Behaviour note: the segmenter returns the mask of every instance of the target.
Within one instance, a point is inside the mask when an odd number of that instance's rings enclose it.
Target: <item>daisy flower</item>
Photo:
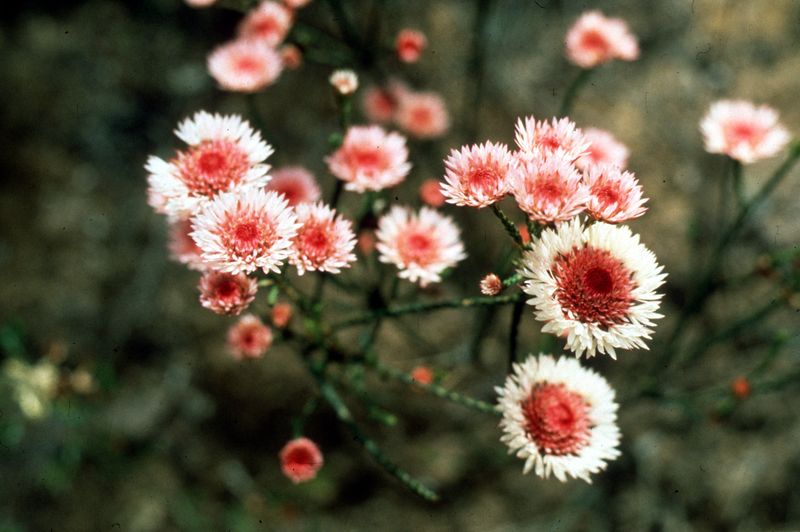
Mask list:
[[[213,271],[206,271],[199,281],[200,301],[202,306],[218,314],[237,315],[250,305],[257,293],[257,281],[242,274],[236,275]]]
[[[631,34],[625,21],[618,18],[608,18],[598,11],[591,11],[583,14],[569,30],[566,36],[566,54],[568,59],[577,66],[587,69],[592,68],[615,59],[630,61],[637,59],[639,55],[639,47],[635,36]]]
[[[354,93],[358,88],[359,83],[357,75],[354,71],[347,69],[340,69],[334,71],[329,78],[329,82],[336,90],[341,95],[349,95]]]
[[[295,212],[300,226],[293,240],[293,252],[288,261],[297,267],[299,275],[303,275],[306,271],[320,271],[332,273],[339,273],[341,268],[349,267],[349,263],[355,261],[357,257],[353,253],[356,241],[351,222],[339,215],[331,208],[321,203],[314,204],[305,203],[295,206]]]
[[[610,132],[601,129],[593,128],[588,128],[583,131],[584,139],[590,143],[585,155],[578,158],[575,162],[576,166],[582,171],[587,172],[591,167],[614,166],[624,170],[627,166],[629,151],[627,147],[616,139]]]
[[[410,134],[421,139],[428,139],[442,136],[449,127],[449,118],[445,102],[439,94],[431,92],[409,92],[400,98],[397,112],[394,118],[399,127]]]
[[[288,33],[293,21],[292,11],[286,7],[272,0],[265,0],[249,12],[240,25],[238,31],[240,38],[262,42],[272,48],[277,47],[284,39]]]
[[[512,193],[520,209],[537,222],[547,223],[571,219],[584,210],[588,195],[588,191],[582,180],[582,176],[562,151],[548,156],[534,158],[529,160],[521,159],[510,181]]]
[[[314,479],[323,464],[323,456],[317,445],[310,439],[301,437],[290,441],[283,447],[279,454],[282,470],[285,476],[291,480],[294,484],[305,482]]]
[[[483,208],[502,199],[509,191],[511,174],[516,164],[515,159],[504,144],[488,142],[480,145],[464,146],[459,150],[452,150],[445,163],[446,171],[442,191],[448,202],[456,205]]]
[[[348,129],[341,147],[325,159],[331,173],[346,183],[345,189],[361,193],[371,190],[376,191],[395,186],[404,180],[410,171],[411,165],[408,161],[408,151],[405,137],[393,132],[388,133],[379,126],[354,126]]]
[[[584,176],[584,182],[588,189],[589,195],[586,205],[586,210],[592,218],[611,223],[618,223],[638,217],[645,213],[647,209],[643,204],[649,200],[642,197],[642,188],[632,172],[622,171],[616,167],[592,167]]]
[[[210,74],[217,82],[221,89],[236,92],[250,93],[257,92],[271,84],[278,78],[283,69],[284,64],[279,52],[267,44],[259,40],[245,39],[239,39],[219,46],[212,51],[207,60],[207,66]]]
[[[283,195],[287,200],[289,205],[293,207],[301,203],[314,202],[320,198],[321,194],[319,186],[316,179],[312,173],[304,167],[295,166],[277,168],[272,173],[272,178],[267,185],[265,189],[275,191]]]
[[[532,116],[519,118],[515,126],[515,140],[519,151],[518,156],[523,159],[531,159],[549,155],[559,151],[564,152],[565,158],[572,161],[586,154],[590,146],[590,142],[585,138],[582,131],[568,118],[557,119],[553,118],[549,121],[538,121]]]
[[[273,338],[271,330],[256,316],[249,314],[241,317],[238,322],[229,328],[227,336],[227,342],[229,350],[234,358],[238,360],[246,358],[259,358],[264,355],[271,346]]]
[[[791,138],[786,128],[780,123],[778,113],[771,107],[764,105],[758,107],[748,101],[736,100],[723,100],[713,103],[700,125],[704,138],[706,151],[710,153],[722,153],[745,164],[749,164],[775,155],[784,148]]]

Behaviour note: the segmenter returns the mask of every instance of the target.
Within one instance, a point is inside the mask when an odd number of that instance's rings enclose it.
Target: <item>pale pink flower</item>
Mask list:
[[[588,128],[583,131],[584,137],[590,144],[586,151],[586,154],[575,161],[576,166],[582,171],[587,171],[592,167],[615,166],[623,170],[627,167],[629,152],[628,148],[624,144],[620,142],[609,132],[601,129],[593,128]]]
[[[642,198],[642,189],[633,173],[621,170],[616,167],[592,167],[584,176],[584,183],[587,187],[589,195],[586,205],[586,210],[592,218],[611,223],[618,223],[638,217],[644,214],[647,209],[644,205],[648,198]]]
[[[336,90],[342,96],[353,94],[358,88],[359,83],[357,75],[354,71],[347,69],[340,69],[333,72],[329,78],[329,82]]]
[[[249,273],[261,268],[266,274],[271,271],[279,273],[281,264],[292,254],[292,241],[299,226],[297,219],[285,198],[276,192],[259,189],[250,189],[235,193],[224,193],[219,195],[191,220],[195,229],[191,236],[202,250],[203,259],[215,269],[235,274],[242,272]]]
[[[273,306],[271,313],[271,317],[272,323],[276,328],[281,329],[285,328],[291,320],[293,315],[293,309],[290,303],[278,303]]]
[[[398,100],[391,90],[372,86],[364,90],[362,98],[362,106],[365,114],[370,121],[384,123],[393,120],[398,106]]]
[[[243,274],[235,275],[214,271],[206,271],[199,281],[200,301],[202,306],[218,314],[237,315],[250,305],[257,293],[257,280]]]
[[[293,240],[293,252],[288,261],[297,267],[298,274],[302,275],[307,271],[319,271],[333,273],[339,273],[341,268],[350,267],[349,263],[355,261],[356,257],[353,253],[356,241],[351,222],[339,215],[331,208],[321,203],[305,203],[295,206],[295,212],[300,226]]]
[[[745,164],[749,164],[775,155],[784,148],[791,138],[788,130],[780,123],[778,113],[767,105],[757,106],[750,102],[741,100],[723,100],[713,103],[700,125],[704,138],[706,151],[710,153],[722,153]]]
[[[207,267],[202,258],[202,252],[190,235],[193,230],[190,220],[180,220],[170,225],[168,248],[170,252],[170,256],[173,260],[186,265],[191,269],[200,271],[204,271]]]
[[[272,173],[272,178],[266,186],[266,190],[273,190],[284,195],[290,206],[294,207],[300,203],[313,202],[317,201],[321,195],[320,189],[316,179],[312,173],[304,167],[298,166],[290,166],[276,169]]]
[[[237,115],[222,116],[201,111],[179,124],[175,134],[190,147],[180,152],[169,162],[154,156],[150,156],[145,167],[150,174],[148,178],[149,187],[148,194],[149,201],[158,211],[168,213],[172,219],[190,217],[219,193],[254,187],[263,187],[268,181],[269,165],[262,164],[273,151],[271,146],[263,141],[259,132],[253,130],[248,122]]]
[[[618,18],[608,18],[598,11],[591,11],[583,14],[569,30],[566,36],[566,55],[571,62],[582,68],[592,68],[615,59],[630,61],[637,59],[639,55],[639,47],[635,36],[631,34],[625,21]]]
[[[283,0],[286,6],[292,9],[298,9],[307,6],[312,0]]]
[[[302,53],[297,46],[290,44],[285,44],[278,49],[282,61],[285,68],[292,70],[295,70],[301,66],[303,61]]]
[[[399,59],[406,63],[413,63],[419,60],[419,58],[427,45],[427,39],[424,33],[420,31],[411,29],[403,29],[398,33],[395,44],[397,54]]]
[[[185,0],[186,4],[192,7],[199,8],[208,7],[214,4],[217,0]]]
[[[441,190],[441,185],[439,180],[433,179],[426,179],[421,185],[419,189],[419,196],[423,203],[433,207],[440,207],[444,204],[446,199]]]
[[[264,0],[256,7],[250,11],[240,24],[238,32],[240,38],[260,41],[272,48],[277,47],[284,39],[290,30],[293,20],[293,14],[291,10],[277,2],[270,0]]]
[[[527,213],[530,218],[538,222],[547,223],[571,219],[584,210],[589,195],[581,175],[562,152],[551,155],[527,160],[520,160],[519,165],[511,181],[511,191],[515,198],[520,209]]]
[[[442,271],[453,266],[466,257],[459,230],[451,218],[427,207],[422,207],[417,214],[407,207],[395,206],[379,220],[376,234],[378,241],[376,247],[380,255],[380,262],[395,264],[400,270],[399,276],[413,282],[417,282],[423,287],[432,282],[440,282]]]
[[[241,317],[238,322],[229,328],[227,336],[227,341],[228,347],[233,357],[239,360],[246,358],[252,359],[261,357],[265,354],[272,344],[273,336],[271,330],[258,317],[248,314]]]
[[[429,385],[433,383],[434,379],[434,374],[431,368],[424,365],[414,367],[410,373],[411,378],[418,383],[424,385]]]
[[[405,137],[394,132],[387,133],[381,126],[353,126],[348,129],[341,147],[325,159],[331,173],[345,182],[345,189],[358,192],[376,191],[395,186],[404,180],[410,171],[411,165],[408,161],[408,151]]]
[[[305,482],[315,478],[319,470],[323,465],[323,456],[317,445],[312,440],[302,437],[290,441],[284,446],[280,452],[280,457],[283,474],[295,484]]]
[[[480,290],[483,295],[490,296],[494,296],[500,293],[503,289],[503,283],[499,276],[493,273],[489,273],[480,282]]]
[[[357,239],[357,245],[360,252],[365,256],[369,256],[374,252],[376,244],[376,240],[374,232],[369,230],[363,230],[358,234]]]
[[[464,206],[483,208],[500,200],[509,192],[510,182],[516,164],[516,160],[505,145],[487,142],[480,145],[463,146],[460,150],[453,149],[445,162],[446,171],[442,191],[448,203]]]
[[[219,46],[208,56],[207,64],[210,75],[216,80],[221,89],[236,92],[252,93],[261,90],[274,82],[280,74],[283,68],[283,62],[279,53],[273,48],[260,40],[244,39],[239,39]]]
[[[532,116],[518,119],[515,128],[515,139],[519,152],[520,157],[526,159],[537,158],[549,155],[559,151],[564,152],[566,158],[573,161],[583,155],[588,151],[590,144],[581,131],[569,118],[558,119],[554,118],[550,121],[538,121]]]
[[[431,92],[406,92],[399,100],[399,106],[394,119],[399,127],[414,136],[423,139],[428,139],[438,137],[444,134],[449,127],[449,117],[444,100],[439,94]]]

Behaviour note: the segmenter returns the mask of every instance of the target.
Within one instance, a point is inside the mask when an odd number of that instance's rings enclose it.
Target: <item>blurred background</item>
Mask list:
[[[380,33],[388,46],[403,26],[425,31],[431,46],[417,65],[390,64],[394,74],[416,88],[444,94],[454,127],[438,142],[410,142],[414,172],[396,194],[401,201],[416,202],[416,185],[443,172],[441,161],[453,146],[487,139],[512,143],[516,116],[552,117],[577,70],[563,59],[563,35],[581,12],[592,7],[626,19],[641,42],[641,60],[601,67],[579,95],[571,116],[581,126],[606,128],[631,148],[630,164],[651,200],[649,214],[631,224],[669,272],[663,319],[650,350],[590,361],[616,388],[621,400],[622,456],[590,485],[521,475],[522,462],[507,455],[495,420],[393,383],[370,381],[375,400],[398,417],[394,428],[371,422],[356,401],[351,405],[389,456],[443,493],[439,504],[422,502],[378,468],[324,407],[312,418],[306,434],[319,443],[327,462],[316,481],[294,487],[280,473],[277,452],[291,436],[290,422],[315,387],[295,352],[277,345],[259,362],[237,363],[224,351],[225,330],[234,320],[213,315],[197,304],[196,275],[168,259],[165,222],[146,205],[146,155],[168,156],[181,146],[171,132],[178,121],[200,109],[248,116],[275,148],[272,165],[301,164],[313,170],[327,191],[333,180],[324,167],[328,135],[338,128],[335,104],[327,79],[332,67],[307,62],[254,99],[218,91],[204,69],[207,52],[232,37],[242,14],[221,8],[192,10],[177,0],[64,0],[0,5],[0,278],[0,531],[75,530],[690,530],[795,530],[800,528],[800,377],[798,265],[800,170],[794,169],[738,237],[708,309],[692,319],[682,349],[701,349],[691,363],[674,370],[655,363],[715,238],[734,215],[735,203],[722,201],[725,160],[704,153],[697,124],[713,100],[731,96],[773,105],[791,132],[800,133],[800,3],[792,0],[619,2],[528,0],[383,2]],[[449,310],[386,326],[378,342],[388,362],[405,371],[421,363],[435,368],[443,384],[490,401],[505,375],[509,307],[498,311],[475,358],[466,338],[487,315]],[[506,244],[499,224],[486,212],[444,207],[463,226],[469,257],[439,290],[443,295],[476,294],[479,278],[492,269]],[[326,2],[314,0],[298,19],[334,34],[339,32]],[[757,191],[785,155],[745,168],[745,191]],[[540,324],[525,310],[520,345],[525,352],[537,350]],[[476,99],[471,58],[474,32],[484,61],[482,90]],[[364,29],[373,0],[343,2],[358,28]],[[647,377],[659,380],[658,392],[638,394],[638,384]],[[774,307],[756,322],[740,318],[774,300]],[[733,395],[731,383],[746,375],[752,393]],[[370,85],[370,73],[361,71],[362,85]]]

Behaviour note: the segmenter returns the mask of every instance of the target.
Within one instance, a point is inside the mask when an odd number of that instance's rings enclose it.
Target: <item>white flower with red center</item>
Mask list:
[[[547,478],[552,475],[564,483],[569,477],[582,479],[591,484],[590,476],[606,469],[607,463],[619,456],[620,433],[616,421],[618,406],[615,400],[615,392],[604,378],[595,372],[581,366],[577,359],[569,357],[555,358],[541,353],[538,357],[531,355],[524,363],[515,364],[503,387],[497,387],[499,409],[503,416],[500,426],[504,432],[501,439],[515,455],[525,461],[524,475],[533,470],[538,477]]]
[[[583,14],[569,30],[566,36],[566,55],[571,62],[582,68],[592,68],[615,59],[630,61],[637,59],[639,55],[639,49],[637,39],[630,31],[625,21],[618,18],[608,18],[598,11],[591,11]]]
[[[632,172],[621,171],[618,167],[592,167],[584,176],[584,182],[588,189],[589,195],[586,205],[586,210],[592,218],[611,223],[618,223],[638,217],[644,214],[647,209],[644,205],[649,199],[642,197],[643,191],[638,181]]]
[[[259,41],[273,48],[278,46],[285,38],[293,22],[293,14],[291,10],[275,1],[265,0],[249,12],[240,25],[238,31],[240,38]]]
[[[560,151],[564,153],[565,158],[572,161],[587,153],[590,144],[576,124],[568,118],[557,119],[553,117],[551,121],[538,121],[532,116],[518,119],[515,128],[515,140],[519,151],[518,156],[523,159],[533,159],[553,154]]]
[[[169,239],[168,248],[172,259],[182,264],[186,265],[191,269],[200,271],[204,271],[207,267],[202,258],[202,252],[190,235],[193,230],[190,220],[181,220],[171,224],[169,231]]]
[[[293,252],[288,261],[297,267],[298,274],[302,275],[307,271],[319,271],[333,273],[339,273],[342,268],[346,268],[357,258],[353,252],[356,242],[355,235],[352,229],[352,223],[336,213],[333,209],[321,203],[314,204],[305,203],[295,206],[295,212],[300,226],[293,240]]]
[[[402,62],[411,63],[418,61],[423,51],[427,45],[427,39],[424,33],[420,31],[411,29],[403,29],[398,33],[395,44],[396,50],[398,57]]]
[[[217,0],[185,0],[187,5],[198,8],[208,7],[214,4]]]
[[[219,193],[254,187],[263,187],[269,180],[269,165],[262,164],[274,150],[262,140],[260,134],[252,129],[247,121],[236,115],[222,116],[201,111],[180,123],[175,134],[190,147],[180,152],[169,162],[154,156],[150,157],[145,168],[150,174],[148,178],[150,203],[173,218],[185,219],[193,215]]]
[[[584,137],[590,144],[584,156],[578,158],[575,163],[580,170],[585,172],[594,167],[615,166],[624,170],[627,166],[629,151],[627,147],[616,139],[612,134],[605,130],[594,128],[586,128],[583,132]]]
[[[293,207],[301,203],[314,202],[318,200],[321,194],[319,186],[315,177],[310,171],[303,167],[295,166],[297,167],[284,167],[276,169],[272,173],[272,178],[267,185],[265,189],[275,191],[283,195],[287,200],[289,205]]]
[[[598,351],[616,359],[616,349],[648,348],[644,340],[650,339],[655,320],[664,317],[657,312],[662,295],[655,290],[663,284],[666,275],[654,256],[626,226],[618,226],[597,222],[585,228],[577,217],[552,229],[545,229],[529,251],[524,254],[520,273],[525,280],[522,290],[532,297],[527,303],[535,307],[535,318],[545,323],[541,331],[563,337],[566,341],[566,346],[578,356],[593,357]]]
[[[250,305],[257,293],[257,280],[243,274],[235,275],[213,271],[206,271],[199,281],[200,301],[202,306],[218,314],[237,315]]]
[[[500,200],[508,193],[513,172],[516,165],[516,160],[505,145],[488,142],[480,145],[464,146],[459,150],[452,150],[445,163],[446,171],[442,191],[448,202],[456,205],[483,208]]]
[[[312,0],[283,0],[287,7],[293,9],[297,9],[302,8],[309,4]]]
[[[207,65],[210,74],[217,82],[221,89],[235,92],[252,93],[261,90],[274,82],[282,72],[284,65],[282,57],[278,51],[260,40],[246,39],[238,39],[219,46],[208,56]]]
[[[387,133],[381,126],[353,126],[348,129],[341,147],[325,159],[331,173],[345,182],[345,189],[357,192],[376,191],[395,186],[404,180],[412,168],[408,160],[408,151],[405,137],[394,132]]]
[[[418,282],[422,287],[441,280],[440,273],[467,257],[460,239],[460,231],[451,218],[427,207],[422,207],[417,214],[408,208],[395,206],[380,219],[378,224],[376,248],[380,254],[379,261],[394,264],[400,269],[399,276],[412,282]]]
[[[504,288],[502,279],[494,273],[490,273],[484,276],[480,282],[480,290],[483,295],[490,296],[494,296],[500,293]]]
[[[511,191],[520,209],[526,213],[530,219],[544,223],[569,220],[584,210],[588,195],[587,187],[582,183],[582,176],[562,151],[557,153],[526,160],[520,158],[518,166],[511,179]]]
[[[414,136],[423,139],[428,139],[438,137],[444,134],[449,127],[449,118],[445,102],[439,94],[431,92],[408,92],[399,99],[399,106],[394,119],[400,128]]]
[[[227,341],[228,347],[233,357],[239,360],[246,358],[252,359],[262,357],[268,350],[272,344],[273,336],[271,330],[258,317],[249,314],[241,317],[238,322],[229,328],[227,336]]]
[[[772,108],[766,105],[756,106],[751,102],[739,100],[723,100],[714,103],[702,121],[700,127],[704,138],[706,152],[724,154],[745,164],[749,164],[775,155],[783,149],[790,140],[790,134],[780,122],[778,113]]]
[[[352,94],[358,89],[359,84],[357,75],[353,70],[347,69],[340,69],[333,72],[329,78],[330,83],[338,93],[344,96]]]
[[[192,219],[194,230],[192,237],[201,249],[203,259],[214,269],[234,274],[252,272],[260,268],[266,273],[273,271],[279,274],[281,265],[292,253],[292,241],[299,226],[297,219],[285,198],[276,192],[259,189],[249,189],[236,193],[225,193],[219,195]]]
[[[317,445],[312,440],[302,437],[289,441],[282,449],[279,454],[283,473],[288,478],[295,484],[308,481],[314,479],[317,473],[324,463],[322,454]]]

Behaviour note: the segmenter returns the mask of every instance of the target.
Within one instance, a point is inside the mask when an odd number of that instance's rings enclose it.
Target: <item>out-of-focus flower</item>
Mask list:
[[[555,358],[541,353],[538,357],[531,355],[525,362],[513,365],[513,371],[507,378],[503,388],[496,388],[498,395],[498,407],[503,416],[500,426],[504,432],[500,440],[508,445],[509,451],[525,461],[524,474],[532,470],[539,477],[548,478],[551,474],[563,482],[569,477],[581,479],[591,483],[590,475],[605,470],[608,461],[616,459],[620,454],[618,450],[620,435],[616,420],[618,405],[615,400],[615,393],[606,380],[596,372],[582,367],[576,359],[568,357]]]
[[[609,225],[599,221],[585,228],[579,219],[575,218],[552,229],[545,229],[529,251],[524,254],[520,273],[526,281],[522,289],[532,297],[527,303],[535,307],[535,317],[545,323],[541,331],[563,337],[568,348],[578,356],[593,357],[598,351],[616,358],[616,349],[647,348],[645,340],[650,338],[655,320],[663,317],[657,312],[661,296],[655,290],[663,284],[666,275],[653,253],[640,243],[638,235],[634,235],[628,227]]]
[[[365,114],[370,121],[386,123],[392,121],[398,108],[399,102],[398,95],[389,87],[383,88],[372,86],[367,88],[363,91],[362,102],[362,106]]]
[[[354,93],[358,88],[358,77],[354,71],[347,69],[341,69],[333,72],[329,78],[329,82],[336,90],[340,95],[349,95]]]
[[[273,326],[279,329],[285,328],[291,320],[293,315],[293,309],[290,303],[278,303],[273,306],[271,313],[271,318]]]
[[[449,118],[445,102],[439,94],[431,92],[409,92],[399,99],[399,106],[394,119],[400,128],[414,136],[423,139],[435,138],[444,134],[449,127]]]
[[[423,51],[427,45],[427,39],[424,33],[417,30],[409,29],[403,29],[398,33],[395,44],[397,54],[399,59],[406,63],[413,63],[418,61]]]
[[[185,0],[186,4],[192,7],[199,8],[208,7],[214,4],[217,0]]]
[[[526,160],[521,160],[511,180],[511,191],[520,209],[528,214],[529,218],[539,222],[546,223],[571,219],[584,210],[589,195],[580,173],[561,151],[550,155]]]
[[[554,118],[550,121],[538,121],[532,116],[518,119],[515,128],[515,139],[518,149],[518,155],[522,160],[537,159],[561,151],[566,159],[573,161],[583,155],[588,151],[590,143],[584,136],[581,130],[568,118],[558,119]]]
[[[459,150],[452,150],[445,162],[446,171],[442,191],[448,202],[456,205],[483,208],[502,199],[509,192],[510,180],[516,161],[505,145],[487,142],[480,145],[464,146]]]
[[[363,230],[358,234],[357,238],[357,242],[358,248],[364,256],[369,256],[374,252],[376,244],[376,240],[374,232],[369,230]]]
[[[307,6],[312,0],[283,0],[286,6],[292,9],[298,9]]]
[[[480,290],[483,295],[490,296],[494,296],[500,293],[503,289],[503,283],[499,276],[493,273],[489,273],[480,282]]]
[[[179,263],[187,265],[191,269],[201,271],[205,270],[206,266],[202,258],[202,251],[197,245],[190,235],[193,230],[190,220],[181,220],[171,224],[169,232],[169,242],[168,246],[171,258]]]
[[[434,378],[434,374],[430,367],[422,365],[414,367],[410,374],[412,379],[418,383],[424,385],[429,385],[433,382]]]
[[[266,190],[272,190],[281,194],[285,197],[291,207],[293,207],[301,203],[315,202],[320,198],[321,194],[319,186],[315,177],[308,169],[298,166],[292,166],[278,168],[272,172],[272,178],[266,186]]]
[[[199,280],[200,302],[202,306],[218,314],[229,315],[237,315],[250,305],[255,298],[258,288],[256,279],[250,278],[243,274],[235,275],[220,272],[208,271]]]
[[[56,395],[58,384],[58,369],[53,363],[47,360],[41,360],[35,366],[16,358],[8,358],[3,365],[3,375],[10,380],[14,398],[23,414],[28,418],[33,420],[40,419],[49,412],[51,400]]]
[[[423,287],[432,282],[439,282],[441,273],[466,257],[458,228],[451,218],[443,215],[432,209],[423,206],[417,214],[407,207],[395,206],[379,220],[377,235],[378,242],[376,246],[380,254],[380,262],[395,264],[400,269],[399,276],[412,282],[417,282]]]
[[[319,271],[333,273],[339,273],[341,268],[350,267],[349,263],[355,261],[357,257],[353,253],[356,241],[351,222],[336,213],[333,209],[321,203],[314,204],[305,203],[295,206],[295,212],[300,226],[293,240],[293,252],[289,259],[290,263],[296,266],[299,275],[303,275],[307,271]]]
[[[283,69],[284,64],[280,54],[272,47],[260,40],[248,39],[239,39],[219,46],[208,56],[207,64],[210,75],[216,80],[221,89],[236,92],[252,93],[261,90],[274,82],[279,76]]]
[[[227,336],[227,341],[228,347],[233,357],[239,360],[246,358],[254,359],[262,357],[271,346],[273,338],[271,331],[258,317],[248,314],[241,317],[234,325],[229,328]]]
[[[408,161],[408,151],[405,137],[395,132],[387,132],[379,126],[353,126],[347,130],[342,146],[325,159],[330,171],[334,176],[346,182],[345,189],[357,192],[375,191],[395,186],[404,180],[410,171],[411,165]]]
[[[569,30],[566,36],[566,55],[571,62],[582,68],[592,68],[615,59],[630,61],[637,59],[639,55],[639,47],[635,36],[631,34],[625,21],[618,18],[608,18],[598,11],[590,11],[583,14]]]
[[[710,153],[722,153],[745,164],[749,164],[775,155],[783,149],[790,140],[790,135],[787,129],[780,123],[777,111],[767,105],[757,106],[750,102],[741,100],[721,100],[713,104],[701,122],[700,128],[704,137],[706,151]]]
[[[240,38],[250,40],[260,41],[272,48],[277,47],[284,39],[290,30],[293,20],[293,14],[291,10],[277,2],[270,0],[264,0],[256,7],[250,11],[242,21],[238,30]]]
[[[262,164],[273,151],[272,147],[262,140],[259,132],[252,129],[247,121],[236,115],[222,116],[201,111],[179,124],[175,134],[190,147],[178,152],[175,158],[169,162],[154,156],[150,156],[145,167],[150,174],[148,178],[149,188],[148,197],[173,219],[185,219],[193,215],[219,193],[254,187],[263,187],[268,181],[269,165]]]
[[[202,251],[202,258],[214,269],[234,274],[252,272],[261,268],[266,274],[271,271],[279,273],[281,264],[292,254],[292,241],[299,226],[296,217],[284,196],[276,192],[262,189],[250,189],[235,193],[224,193],[219,195],[192,219],[194,230],[192,237]]]
[[[69,383],[72,390],[77,393],[82,394],[91,394],[96,388],[96,384],[91,372],[84,368],[77,368],[69,374]]]
[[[295,484],[305,482],[315,478],[319,470],[323,465],[323,456],[317,445],[312,440],[302,437],[290,441],[284,446],[280,452],[280,457],[283,474]]]
[[[644,214],[647,209],[644,205],[648,199],[642,197],[642,189],[638,181],[631,172],[622,171],[617,167],[607,167],[594,167],[584,174],[584,182],[588,189],[589,195],[586,205],[586,210],[592,218],[611,223],[618,223],[638,217]]]
[[[422,202],[433,207],[440,207],[444,204],[446,199],[441,190],[441,185],[439,180],[435,179],[426,179],[421,185],[419,189],[419,195]]]
[[[731,381],[731,392],[739,399],[745,399],[749,397],[752,391],[750,383],[748,379],[744,376],[740,376]]]
[[[290,44],[285,44],[280,47],[278,51],[282,60],[284,67],[291,70],[295,70],[301,66],[303,61],[302,53],[297,46]]]
[[[531,240],[530,232],[526,223],[517,224],[517,229],[520,235],[521,240],[523,245],[527,245]]]
[[[585,172],[594,167],[615,166],[624,170],[627,166],[629,151],[625,145],[620,142],[609,132],[601,129],[593,128],[588,128],[583,131],[584,139],[590,143],[586,151],[586,154],[575,161],[576,166],[581,170]]]

